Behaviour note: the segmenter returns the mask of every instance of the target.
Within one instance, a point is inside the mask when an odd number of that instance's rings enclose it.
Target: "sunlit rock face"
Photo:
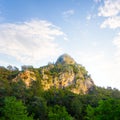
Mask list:
[[[27,70],[24,71],[18,74],[18,76],[15,76],[17,77],[13,79],[13,82],[19,82],[17,81],[21,80],[25,83],[28,88],[34,80],[35,81],[36,81],[36,77],[34,72]]]
[[[41,67],[38,69],[33,68],[35,69],[33,71],[29,70],[22,71],[22,72],[13,80],[18,81],[18,79],[22,79],[28,87],[30,86],[32,81],[40,80],[41,86],[43,89],[44,90],[48,90],[53,87],[57,88],[58,89],[67,89],[74,93],[79,94],[85,94],[89,92],[89,90],[95,86],[93,81],[88,73],[85,68],[81,65],[76,63],[74,59],[70,56],[67,54],[62,54],[57,60],[55,64],[52,64],[52,63],[45,66]],[[39,77],[39,78],[36,77],[40,76]],[[34,72],[35,71],[37,72]]]
[[[73,92],[73,93],[80,94],[86,94],[89,90],[95,86],[93,81],[88,73],[85,68],[81,65],[76,63],[74,59],[69,55],[67,54],[62,54],[57,60],[55,64],[48,65],[42,68],[42,77],[43,79],[41,83],[42,83],[44,90],[48,90],[52,87],[55,87],[60,89],[65,88],[66,88]]]

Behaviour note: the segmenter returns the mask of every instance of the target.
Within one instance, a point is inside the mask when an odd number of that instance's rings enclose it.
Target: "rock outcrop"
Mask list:
[[[67,54],[64,54],[62,55],[57,59],[56,64],[75,64],[75,62],[73,58]]]
[[[90,89],[94,87],[94,83],[90,76],[86,70],[82,65],[76,63],[74,59],[68,55],[66,54],[62,54],[57,60],[55,64],[50,64],[46,66],[42,67],[38,68],[40,69],[35,69],[38,71],[41,85],[44,90],[48,90],[53,87],[60,89],[67,89],[73,92],[73,93],[80,94],[86,94]],[[14,79],[16,82],[18,79],[19,78],[23,80],[28,87],[29,87],[30,83],[34,80],[34,81],[38,79],[37,78],[38,75],[32,71],[27,70],[17,75],[19,76]]]
[[[32,82],[32,81],[36,81],[36,78],[35,73],[29,70],[26,70],[18,74],[18,76],[15,76],[17,77],[13,79],[13,82],[18,82],[20,80],[24,81],[27,87],[29,87]]]

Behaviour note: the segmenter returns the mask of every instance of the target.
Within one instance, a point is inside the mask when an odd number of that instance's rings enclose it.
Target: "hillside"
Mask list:
[[[29,66],[23,65],[21,71],[16,67],[9,65],[6,69],[4,66],[0,66],[0,120],[99,120],[113,120],[119,120],[120,112],[120,91],[114,88],[108,87],[107,89],[96,86],[88,73],[84,67],[76,62],[72,57],[66,54],[64,54],[59,57],[55,63],[49,63],[48,65],[37,68],[33,68],[33,66]]]
[[[20,79],[25,82],[25,84],[29,87],[32,82],[32,81],[36,81],[38,79],[37,76],[39,76],[40,77],[40,81],[41,85],[44,90],[47,90],[53,87],[63,89],[63,88],[65,89],[66,88],[74,93],[78,94],[80,93],[85,94],[91,89],[95,86],[94,85],[93,81],[88,73],[85,68],[81,65],[76,63],[74,59],[70,56],[66,54],[62,54],[57,60],[55,64],[50,63],[47,65],[38,69],[32,68],[31,70],[29,67],[25,69],[16,76],[17,77],[12,80],[15,81],[19,81],[19,79]],[[36,73],[37,71],[37,75]]]

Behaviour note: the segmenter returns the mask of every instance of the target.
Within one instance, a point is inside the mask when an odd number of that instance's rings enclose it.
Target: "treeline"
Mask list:
[[[13,79],[18,75],[20,71],[16,67],[12,68],[11,67],[7,68],[3,67],[0,67],[0,120],[119,120],[120,118],[120,91],[117,89],[113,89],[109,87],[107,89],[95,86],[94,88],[90,90],[88,94],[75,94],[71,92],[66,88],[60,89],[52,88],[47,91],[43,91],[41,84],[41,79],[39,71],[39,69],[31,68],[29,69],[33,71],[34,71],[37,77],[37,79],[38,80],[34,81],[28,88],[22,80],[20,80],[17,82],[13,82],[12,79]]]

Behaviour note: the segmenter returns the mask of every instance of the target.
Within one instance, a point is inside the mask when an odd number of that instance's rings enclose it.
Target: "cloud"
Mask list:
[[[71,10],[64,11],[63,14],[64,17],[67,18],[73,15],[74,15],[75,11],[71,9]]]
[[[103,28],[109,27],[109,28],[113,29],[120,28],[120,16],[114,16],[116,17],[111,17],[107,19],[102,23],[100,27]]]
[[[99,11],[98,15],[104,17],[105,19],[101,25],[100,27],[102,28],[106,28],[115,29],[120,28],[120,0],[104,0],[104,5],[99,8]],[[114,54],[113,58],[110,65],[108,66],[111,66],[111,69],[109,69],[111,78],[112,78],[112,76],[116,77],[113,79],[118,80],[119,77],[120,79],[119,71],[118,73],[120,66],[120,33],[115,37],[114,37],[113,41],[113,45],[114,45],[116,50]],[[119,80],[118,83],[116,81],[117,85],[116,86],[120,85]]]
[[[104,6],[101,6],[99,9],[99,13],[98,14],[99,16],[108,17],[115,16],[119,14],[120,12],[120,0],[104,0]]]
[[[103,6],[101,6],[99,7],[99,11],[98,15],[104,17],[105,19],[101,25],[100,27],[103,28],[107,28],[107,27],[111,29],[115,29],[120,28],[120,0],[104,0],[104,2]],[[114,37],[113,42],[114,45],[116,49],[116,52],[113,54],[115,54],[114,58],[114,62],[120,67],[120,61],[119,63],[120,59],[120,32],[117,36],[115,35],[117,37]]]
[[[49,58],[58,54],[61,52],[61,49],[57,43],[56,38],[60,36],[65,37],[65,35],[58,27],[47,21],[41,20],[34,20],[30,21],[21,23],[8,23],[0,24],[0,53],[5,54],[6,54],[15,58],[16,58],[16,60],[25,64],[34,64],[40,61],[40,60],[44,60],[45,58]]]
[[[101,25],[101,28],[105,28],[108,27],[112,29],[115,29],[120,27],[120,0],[104,0],[104,4],[103,5],[99,7],[99,11],[98,16],[106,17],[105,18],[105,19]]]

